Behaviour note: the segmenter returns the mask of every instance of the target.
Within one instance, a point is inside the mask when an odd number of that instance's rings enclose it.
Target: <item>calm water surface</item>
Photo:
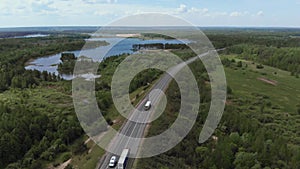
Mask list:
[[[95,61],[101,61],[104,57],[108,57],[125,53],[129,53],[130,54],[134,53],[132,46],[135,44],[146,44],[159,43],[168,44],[166,43],[172,44],[176,44],[189,43],[189,41],[187,40],[164,39],[147,40],[143,40],[138,38],[126,38],[128,39],[120,38],[92,38],[94,39],[89,39],[86,41],[106,41],[110,43],[110,45],[106,46],[101,46],[97,48],[91,49],[82,50],[74,51],[64,51],[66,52],[70,52],[74,53],[76,57],[83,56],[89,57]],[[59,75],[66,80],[70,80],[74,77],[72,75],[60,74],[57,70],[58,64],[61,63],[60,56],[61,58],[61,53],[59,53],[54,55],[42,57],[29,62],[24,69],[31,70],[45,71]],[[91,75],[87,77],[91,77],[93,75]]]

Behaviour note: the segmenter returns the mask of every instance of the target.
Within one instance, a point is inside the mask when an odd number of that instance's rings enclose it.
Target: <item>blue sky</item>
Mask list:
[[[148,12],[156,12],[174,15],[182,18],[198,26],[243,26],[247,27],[251,26],[260,27],[300,27],[300,0],[196,0],[188,0],[184,1],[174,0],[141,0],[137,1],[121,0],[25,0],[1,0],[0,5],[0,27],[46,26],[96,26],[105,25],[121,17],[136,14]]]

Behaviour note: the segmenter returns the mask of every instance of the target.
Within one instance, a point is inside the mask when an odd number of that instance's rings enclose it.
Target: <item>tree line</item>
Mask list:
[[[240,58],[244,58],[243,59],[256,61],[260,63],[285,70],[290,72],[295,75],[299,75],[300,73],[300,49],[298,48],[287,47],[283,48],[270,47],[254,45],[242,44],[238,45],[236,45],[228,48],[226,51],[227,54],[238,54]]]
[[[50,36],[52,37],[38,38],[9,39],[0,39],[0,80],[1,78],[0,87],[0,91],[4,91],[11,87],[23,88],[27,88],[38,84],[43,81],[56,81],[61,79],[61,78],[53,74],[45,72],[40,73],[37,71],[25,70],[24,66],[28,60],[40,57],[58,53],[62,51],[69,50],[73,50],[80,49],[84,44],[84,40],[79,37],[54,37]]]
[[[138,51],[138,50],[153,49],[151,50],[156,49],[188,49],[189,47],[185,44],[173,44],[165,43],[167,44],[161,43],[154,43],[150,44],[134,44],[133,46],[133,50]]]

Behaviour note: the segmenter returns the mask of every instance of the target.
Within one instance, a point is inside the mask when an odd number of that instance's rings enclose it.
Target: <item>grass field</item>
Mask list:
[[[243,68],[235,68],[237,69],[229,68],[225,68],[226,76],[228,85],[233,89],[234,93],[241,97],[246,96],[253,96],[254,93],[262,94],[269,97],[270,101],[274,104],[278,105],[281,109],[281,110],[292,114],[296,113],[297,104],[300,104],[300,79],[290,75],[290,72],[285,71],[275,68],[264,65],[264,69],[257,69],[256,67],[257,63],[250,61],[241,60],[232,55],[228,56],[222,56],[223,58],[226,57],[230,59],[235,59],[237,63],[238,61],[242,61],[243,65]],[[272,84],[262,80],[263,79],[275,83]]]
[[[237,65],[237,62],[242,61],[242,67],[231,66],[225,68],[227,82],[234,94],[234,98],[227,98],[227,104],[232,104],[239,107],[239,109],[249,117],[259,121],[263,125],[270,129],[274,132],[288,139],[289,141],[289,145],[293,147],[300,144],[299,130],[300,116],[297,109],[300,103],[300,79],[290,75],[290,73],[279,69],[263,65],[264,69],[257,69],[256,67],[257,63],[250,61],[241,60],[232,55],[228,56],[222,56],[230,59],[236,59],[234,65]]]

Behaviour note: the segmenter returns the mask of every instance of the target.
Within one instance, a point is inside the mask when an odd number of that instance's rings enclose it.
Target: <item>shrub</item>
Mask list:
[[[53,165],[53,167],[57,167],[61,164],[59,162],[55,162],[51,165]]]
[[[240,60],[237,64],[237,67],[242,67],[242,62]]]
[[[70,159],[71,158],[71,154],[69,153],[64,153],[62,157],[62,161],[64,162]]]
[[[232,94],[232,88],[229,86],[227,86],[227,94]]]
[[[263,69],[265,67],[261,64],[259,64],[255,66],[257,67],[255,68],[259,69]]]
[[[73,169],[73,166],[70,164],[69,164],[64,168],[67,169]]]

